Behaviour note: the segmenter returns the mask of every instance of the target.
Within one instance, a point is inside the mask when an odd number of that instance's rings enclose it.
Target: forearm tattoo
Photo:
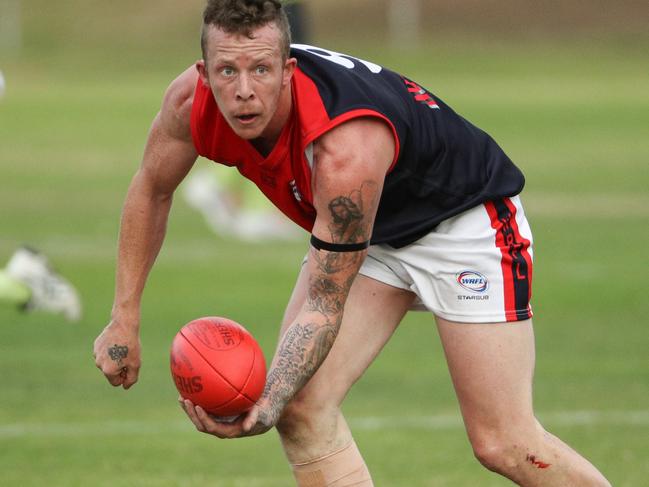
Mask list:
[[[123,361],[128,355],[128,346],[120,346],[116,344],[113,346],[108,348],[108,353],[111,360],[115,361],[119,367],[123,367]]]
[[[288,329],[282,340],[275,358],[275,364],[268,377],[263,396],[269,396],[273,398],[271,409],[275,414],[279,414],[284,405],[312,376],[325,358],[332,346],[338,331],[338,327],[328,324],[323,325],[311,323],[304,324],[296,323]]]
[[[277,417],[285,405],[308,381],[322,364],[332,347],[341,325],[345,302],[363,257],[363,251],[342,253],[316,250],[311,248],[312,256],[316,265],[311,270],[304,309],[308,314],[307,321],[294,323],[282,337],[263,394],[271,400],[269,414]],[[329,204],[331,241],[335,243],[353,243],[369,240],[373,217],[378,199],[378,185],[366,180],[359,189],[346,196],[341,195],[332,199]]]
[[[319,312],[326,317],[334,316],[342,312],[346,295],[345,289],[332,279],[320,275],[310,278],[307,301],[310,310]]]

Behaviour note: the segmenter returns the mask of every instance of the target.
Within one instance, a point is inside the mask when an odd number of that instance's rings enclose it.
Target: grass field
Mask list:
[[[92,341],[107,321],[112,301],[115,244],[121,202],[166,83],[192,59],[175,54],[143,65],[137,52],[87,52],[79,48],[69,52],[27,50],[28,55],[0,61],[9,88],[0,105],[0,258],[5,259],[24,241],[41,248],[82,291],[85,319],[75,326],[47,314],[23,315],[8,307],[0,307],[0,486],[209,486],[278,487],[292,484],[275,432],[246,440],[222,441],[196,433],[176,405],[176,393],[168,372],[168,348],[178,327],[197,316],[220,313],[242,322],[257,336],[270,360],[282,312],[306,245],[256,246],[214,237],[179,197],[172,214],[167,240],[145,294],[142,337],[144,350],[140,383],[129,392],[110,388],[93,365]],[[649,231],[649,79],[643,45],[619,43],[436,43],[434,59],[423,49],[404,54],[357,47],[354,53],[394,67],[418,80],[495,137],[527,175],[526,206],[535,234],[535,320],[537,339],[536,408],[543,423],[599,466],[616,487],[649,487],[649,349],[647,284]],[[503,486],[511,484],[478,466],[466,439],[431,316],[413,313],[347,400],[345,409],[378,486]]]

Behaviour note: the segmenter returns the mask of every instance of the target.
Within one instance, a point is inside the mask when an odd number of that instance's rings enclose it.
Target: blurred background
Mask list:
[[[285,486],[292,483],[276,434],[225,443],[195,432],[176,404],[177,394],[168,372],[168,348],[181,325],[199,316],[223,314],[250,328],[270,360],[282,314],[306,247],[306,237],[264,245],[226,233],[215,233],[185,198],[176,198],[166,241],[145,293],[142,322],[143,364],[139,383],[129,392],[111,388],[93,365],[92,343],[109,318],[113,291],[117,232],[123,196],[140,159],[147,132],[168,82],[200,56],[198,38],[204,1],[0,0],[0,69],[5,83],[0,105],[0,266],[25,242],[41,250],[79,292],[83,305],[83,319],[71,324],[58,314],[20,312],[15,306],[0,303],[0,485],[103,486]],[[640,1],[423,0],[383,1],[302,1],[300,40],[372,60],[417,80],[471,121],[490,133],[527,175],[523,200],[535,234],[535,324],[537,339],[536,408],[543,423],[594,462],[617,487],[649,486],[649,353],[647,272],[649,268],[649,3]],[[378,486],[504,486],[510,483],[486,471],[474,460],[464,432],[432,317],[421,313],[409,315],[381,356],[351,393],[344,408]],[[200,160],[195,171],[210,170],[208,161]]]

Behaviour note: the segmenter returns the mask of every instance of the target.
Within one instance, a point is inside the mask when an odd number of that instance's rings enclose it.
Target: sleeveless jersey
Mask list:
[[[316,218],[311,189],[312,143],[322,134],[351,119],[359,117],[376,117],[389,125],[394,135],[396,150],[392,165],[385,179],[371,239],[371,244],[388,244],[397,248],[411,243],[433,230],[442,221],[489,200],[517,195],[524,186],[524,176],[491,137],[460,116],[433,94],[410,79],[375,64],[342,54],[311,46],[293,44],[290,54],[299,61],[291,83],[293,106],[290,118],[272,152],[265,158],[247,141],[237,136],[220,113],[210,89],[199,81],[195,91],[191,117],[192,137],[198,153],[216,162],[236,167],[242,175],[254,182],[281,211],[309,232]],[[358,141],[360,150],[364,141]]]

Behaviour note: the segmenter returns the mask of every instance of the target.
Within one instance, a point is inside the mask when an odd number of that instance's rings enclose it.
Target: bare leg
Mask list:
[[[534,416],[532,401],[532,383],[535,360],[534,336],[531,320],[515,323],[487,324],[473,324],[453,323],[437,317],[438,328],[470,441],[477,457],[485,467],[506,477],[523,487],[610,487],[610,484],[594,466],[556,437],[545,431]]]
[[[348,485],[371,486],[371,480],[336,483],[317,483],[301,482],[298,476],[301,466],[329,458],[332,453],[344,452],[345,459],[340,462],[355,462],[357,470],[364,469],[366,480],[369,476],[360,456],[355,449],[351,432],[340,410],[340,406],[350,388],[361,376],[390,338],[415,297],[409,292],[389,286],[359,274],[352,287],[345,308],[344,317],[338,337],[328,357],[309,383],[304,387],[287,407],[277,427],[287,458],[293,466],[299,485]],[[304,301],[307,278],[305,269],[301,274],[286,312],[284,324],[288,324]],[[325,468],[335,471],[336,466],[327,465]]]

